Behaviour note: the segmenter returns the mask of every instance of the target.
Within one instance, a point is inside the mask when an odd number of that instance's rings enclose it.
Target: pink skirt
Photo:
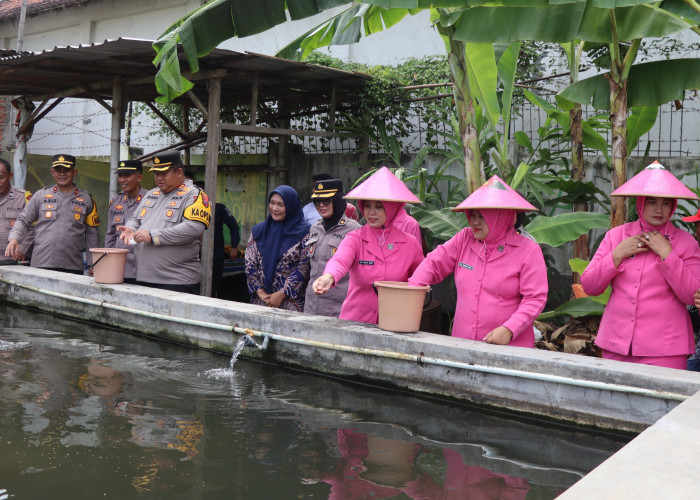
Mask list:
[[[620,361],[652,365],[679,369],[686,370],[687,366],[687,361],[688,355],[662,356],[652,357],[654,356],[644,356],[622,355],[602,349],[602,358]]]

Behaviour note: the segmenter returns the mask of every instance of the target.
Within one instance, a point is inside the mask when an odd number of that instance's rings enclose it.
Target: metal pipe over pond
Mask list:
[[[8,302],[114,327],[165,340],[230,353],[239,339],[236,333],[261,339],[260,349],[249,349],[243,354],[273,363],[363,382],[547,417],[602,428],[639,432],[653,423],[700,389],[700,375],[695,373],[532,349],[495,345],[421,332],[413,334],[394,334],[370,325],[131,285],[95,285],[92,278],[18,266],[0,267],[0,298]]]

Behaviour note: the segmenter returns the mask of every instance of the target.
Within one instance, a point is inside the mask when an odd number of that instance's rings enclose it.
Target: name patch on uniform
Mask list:
[[[468,270],[473,270],[473,266],[466,264],[462,262],[459,262],[457,266]]]
[[[374,265],[374,261],[364,260],[360,260],[359,263],[361,265]]]

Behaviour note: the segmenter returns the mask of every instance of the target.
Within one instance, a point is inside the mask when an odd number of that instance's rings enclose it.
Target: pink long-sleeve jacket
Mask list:
[[[534,337],[533,322],[543,309],[546,303],[548,288],[546,269],[542,252],[538,244],[518,234],[511,228],[501,243],[487,260],[483,243],[474,237],[471,228],[465,228],[444,244],[432,251],[409,279],[411,285],[431,285],[439,282],[453,272],[457,291],[457,301],[452,336],[481,341],[491,330],[504,325],[514,334],[509,346],[534,347]]]
[[[673,249],[663,262],[655,253],[641,253],[632,258],[627,258],[615,269],[612,252],[623,239],[644,232],[640,220],[613,228],[607,232],[596,253],[581,277],[581,284],[588,295],[600,295],[608,285],[612,285],[612,293],[603,315],[595,343],[601,348],[621,355],[646,356],[669,356],[689,354],[694,350],[692,327],[685,304],[693,304],[693,295],[700,285],[700,249],[691,235],[669,224],[667,234]]]
[[[422,246],[422,236],[420,227],[417,221],[412,217],[404,210],[402,208],[397,214],[393,222],[393,226],[409,234],[414,236],[420,245]]]
[[[424,257],[421,248],[413,236],[395,228],[390,228],[385,231],[386,241],[381,248],[370,226],[366,225],[346,235],[332,259],[327,264],[324,272],[332,275],[336,283],[349,272],[350,276],[347,296],[343,304],[339,318],[376,324],[378,320],[378,299],[372,286],[375,281],[406,281]]]

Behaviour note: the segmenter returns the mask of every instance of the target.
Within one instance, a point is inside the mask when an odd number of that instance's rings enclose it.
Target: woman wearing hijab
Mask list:
[[[541,249],[535,242],[518,234],[513,227],[517,212],[536,209],[497,176],[493,177],[452,210],[466,212],[470,227],[463,229],[448,241],[431,252],[409,279],[409,285],[421,286],[437,284],[453,272],[457,291],[457,301],[452,336],[496,344],[526,347],[534,347],[533,322],[545,306],[548,289],[546,268]]]
[[[691,235],[673,226],[669,219],[677,207],[677,199],[697,199],[696,195],[688,189],[658,162],[654,162],[611,194],[611,196],[637,196],[636,204],[639,220],[609,229],[581,279],[584,290],[588,295],[599,295],[611,284],[612,292],[604,313],[595,342],[601,348],[603,358],[682,369],[686,369],[686,359],[693,351],[693,332],[686,304],[693,304],[693,295],[700,285],[700,249]]]
[[[271,192],[268,201],[269,214],[265,220],[253,227],[248,245],[245,252],[246,273],[249,292],[253,304],[302,312],[304,308],[304,300],[308,279],[308,264],[302,252],[303,246],[308,236],[310,226],[304,221],[298,194],[291,186],[281,185]]]
[[[358,222],[347,217],[346,212],[347,203],[344,199],[342,181],[335,179],[319,180],[314,183],[311,199],[316,209],[322,218],[311,226],[309,237],[304,247],[304,251],[311,267],[309,281],[312,283],[323,274],[326,264],[333,256],[347,234],[361,227]],[[308,287],[306,292],[304,312],[314,314],[334,317],[338,317],[347,294],[349,280],[347,276],[341,278],[337,285],[323,295],[318,295],[313,292],[312,287]]]
[[[324,295],[349,272],[349,283],[347,297],[341,308],[340,319],[344,319],[377,324],[378,320],[378,299],[373,287],[374,281],[406,281],[423,257],[420,246],[414,237],[394,227],[393,222],[406,203],[418,203],[418,199],[388,168],[384,166],[345,197],[359,200],[358,205],[367,222],[365,226],[348,234],[326,266],[323,274],[313,282],[312,289],[315,294]]]

